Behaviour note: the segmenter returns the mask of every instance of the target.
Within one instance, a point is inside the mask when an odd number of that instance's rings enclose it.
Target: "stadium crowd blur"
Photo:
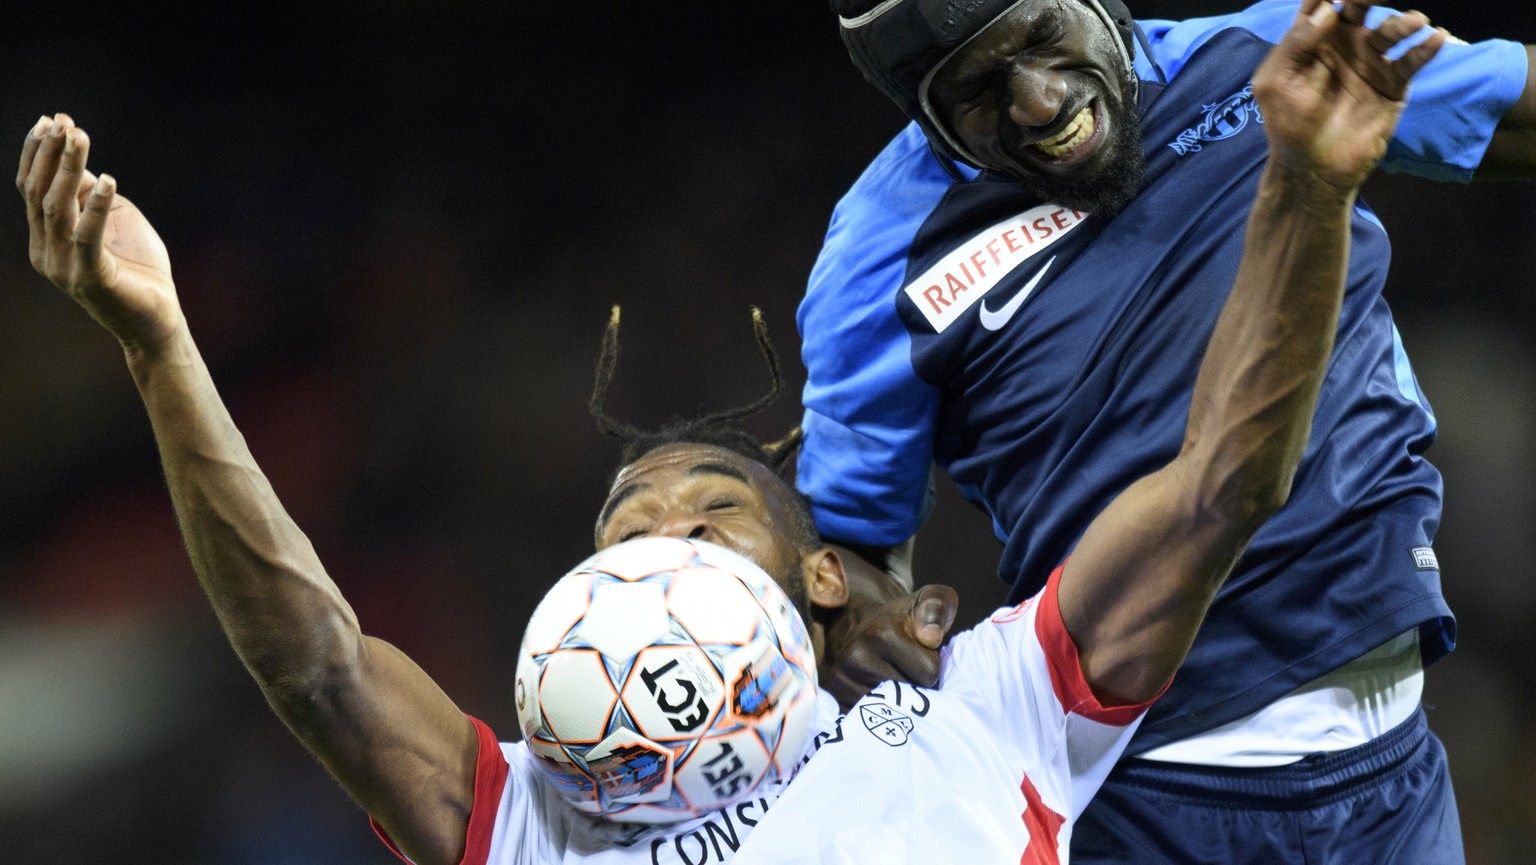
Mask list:
[[[192,327],[252,448],[370,631],[402,645],[461,705],[502,730],[516,727],[510,685],[520,628],[544,588],[590,550],[591,522],[618,448],[597,433],[584,408],[608,305],[624,303],[626,331],[610,412],[634,424],[746,403],[765,391],[768,376],[751,343],[747,304],[761,304],[784,355],[795,357],[794,310],[835,199],[903,120],[852,70],[821,1],[549,4],[401,2],[308,5],[303,12],[230,4],[172,16],[124,4],[107,16],[38,5],[11,11],[0,35],[0,133],[16,147],[39,114],[68,111],[93,134],[92,166],[112,172],[165,236]],[[0,862],[268,865],[393,862],[361,815],[274,719],[218,632],[183,554],[145,420],[115,345],[28,269],[22,202],[13,198],[0,215]],[[1425,702],[1451,757],[1471,864],[1536,863],[1536,673],[1529,634],[1536,603],[1536,187],[1452,186],[1385,177],[1365,193],[1396,240],[1388,297],[1441,427],[1432,457],[1446,475],[1446,510],[1437,546],[1462,645],[1429,675]],[[919,574],[961,588],[963,625],[1002,598],[988,522],[947,488],[919,547]],[[1463,38],[1503,36],[1536,42],[1536,7],[1440,1],[1423,8]],[[799,363],[787,363],[787,395],[752,426],[775,438],[798,420]],[[1140,17],[1178,17],[1237,9],[1237,1],[1133,2]]]

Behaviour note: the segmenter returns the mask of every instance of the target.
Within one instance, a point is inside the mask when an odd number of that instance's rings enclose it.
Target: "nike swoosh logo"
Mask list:
[[[1009,322],[1055,261],[1054,255],[1029,281],[1023,288],[1001,308],[995,311],[988,308],[983,300],[979,314],[981,325],[989,331],[997,331]]]

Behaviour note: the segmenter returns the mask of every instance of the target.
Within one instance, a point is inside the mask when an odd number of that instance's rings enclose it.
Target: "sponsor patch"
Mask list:
[[[1087,219],[1088,214],[1055,205],[1048,204],[1036,207],[991,226],[958,246],[903,289],[936,332],[941,333],[1013,270],[1061,239]]]

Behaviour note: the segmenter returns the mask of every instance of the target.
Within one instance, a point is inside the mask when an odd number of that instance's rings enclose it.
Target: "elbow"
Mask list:
[[[1157,698],[1166,690],[1177,669],[1178,661],[1160,657],[1156,658],[1142,657],[1116,666],[1112,668],[1085,674],[1091,690],[1102,706],[1110,708],[1145,704]]]
[[[345,665],[289,671],[273,676],[258,677],[262,691],[270,707],[280,720],[306,744],[320,731],[333,728],[336,720],[350,715],[348,707],[358,703],[358,678]]]
[[[1276,514],[1287,502],[1291,493],[1293,473],[1288,472],[1282,477],[1268,477],[1255,479],[1250,483],[1242,485],[1233,493],[1231,501],[1224,506],[1228,511],[1228,520],[1251,534]]]
[[[1284,507],[1290,496],[1298,460],[1290,459],[1274,460],[1246,460],[1233,463],[1226,471],[1216,467],[1203,473],[1202,491],[1197,497],[1200,512],[1205,519],[1225,526],[1231,534],[1249,537]]]
[[[289,633],[280,639],[241,654],[245,665],[262,690],[273,710],[295,730],[311,727],[321,719],[338,715],[356,691],[363,662],[363,647],[350,629],[315,626],[306,633]]]

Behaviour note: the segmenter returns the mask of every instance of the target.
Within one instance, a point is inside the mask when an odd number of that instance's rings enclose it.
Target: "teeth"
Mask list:
[[[1055,135],[1035,143],[1034,146],[1053,158],[1058,158],[1068,155],[1089,138],[1095,130],[1095,122],[1090,106],[1084,106],[1064,129]]]

